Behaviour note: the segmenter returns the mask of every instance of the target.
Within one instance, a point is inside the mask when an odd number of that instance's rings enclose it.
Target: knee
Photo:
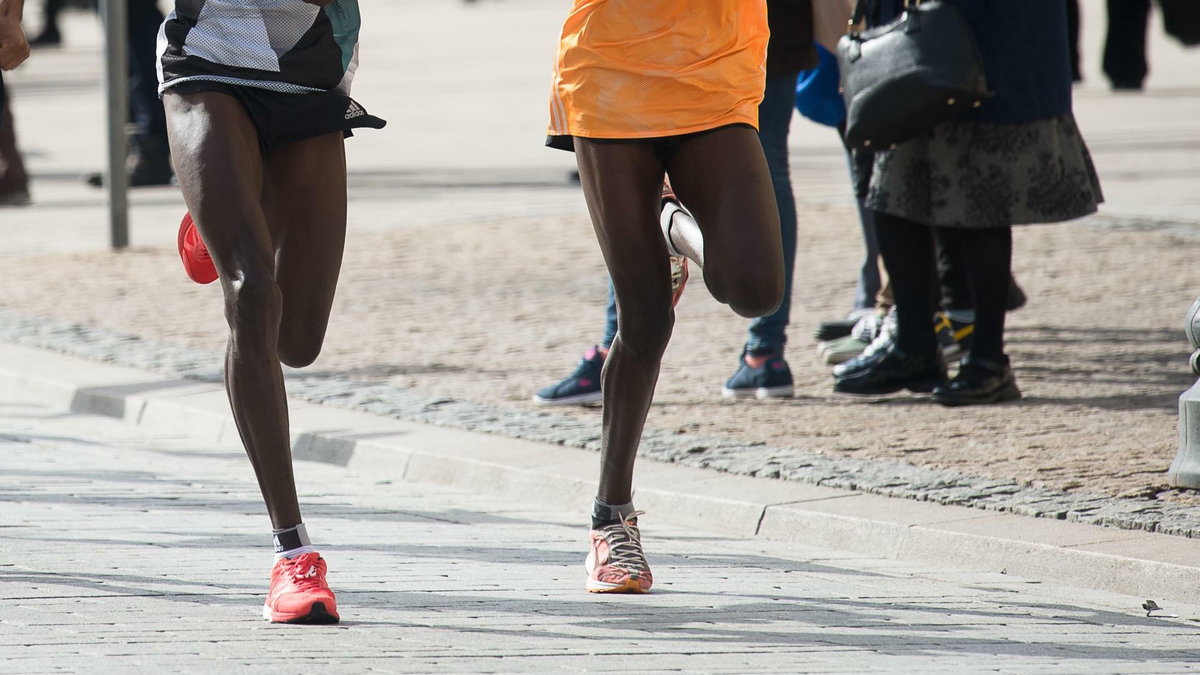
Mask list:
[[[668,309],[660,313],[639,314],[635,319],[622,314],[619,320],[619,334],[623,350],[649,360],[661,359],[664,354],[673,330],[674,313]]]
[[[225,311],[226,319],[234,335],[239,338],[266,337],[277,331],[282,309],[281,293],[272,276],[265,270],[245,270],[235,274],[225,285]]]
[[[710,264],[705,270],[705,282],[714,298],[720,302],[727,305],[742,317],[753,318],[770,315],[781,305],[785,290],[785,281],[782,265],[765,265],[755,268],[740,267],[719,269],[716,264]]]
[[[322,341],[291,338],[285,335],[281,335],[279,346],[279,358],[282,363],[293,368],[303,368],[313,364],[320,354],[322,346]]]
[[[784,296],[785,286],[783,276],[779,275],[753,275],[733,285],[730,291],[726,295],[725,301],[738,315],[748,318],[767,316],[775,312],[781,304]]]

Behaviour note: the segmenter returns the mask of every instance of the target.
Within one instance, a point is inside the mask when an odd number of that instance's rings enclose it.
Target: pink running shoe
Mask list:
[[[308,624],[326,624],[337,623],[340,619],[337,609],[336,598],[326,582],[327,564],[317,552],[302,554],[291,559],[282,558],[277,561],[272,569],[270,590],[263,608],[263,617],[271,622]]]
[[[218,278],[217,270],[189,212],[185,214],[180,226],[177,243],[180,256],[187,276],[197,283],[206,284],[213,282]]]
[[[586,588],[589,592],[602,593],[647,593],[653,584],[652,574],[644,555],[637,526],[637,516],[642,515],[643,511],[635,511],[621,521],[590,532],[591,543],[585,566],[588,576]]]

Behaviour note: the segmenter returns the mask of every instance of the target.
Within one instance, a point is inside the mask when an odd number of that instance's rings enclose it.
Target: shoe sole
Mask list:
[[[605,582],[596,581],[589,579],[586,585],[587,592],[592,593],[640,594],[645,594],[649,592],[649,588],[643,588],[638,579],[629,579],[623,584],[613,584]]]
[[[934,395],[933,400],[941,405],[948,407],[958,407],[972,405],[986,405],[1018,400],[1024,396],[1014,383],[989,396],[973,398],[959,398]]]
[[[824,356],[824,364],[832,366],[847,362],[861,355],[866,348],[857,352],[827,352]]]
[[[27,193],[22,194],[16,194],[9,196],[0,197],[0,207],[22,207],[32,205],[32,201],[31,196]]]
[[[763,400],[771,398],[790,398],[794,397],[794,385],[786,386],[750,389],[731,389],[723,386],[722,393],[723,398],[736,399],[754,399]]]
[[[598,403],[603,401],[603,392],[593,392],[573,396],[549,399],[534,395],[532,400],[539,405],[546,406],[573,405],[578,405],[592,403]]]
[[[930,393],[937,387],[946,384],[946,379],[928,378],[892,387],[882,387],[864,390],[845,390],[840,387],[840,383],[835,383],[834,390],[837,393],[860,396],[878,396],[895,393],[903,390],[907,390],[914,393]]]
[[[337,624],[340,620],[340,616],[336,613],[330,613],[322,602],[316,602],[310,607],[309,612],[303,615],[295,616],[278,615],[267,605],[263,605],[263,618],[273,623],[304,624]]]
[[[214,282],[219,278],[215,271],[204,270],[204,276],[199,276],[199,270],[194,270],[191,265],[191,261],[185,251],[185,244],[187,228],[181,224],[177,237],[177,247],[185,272],[186,276],[194,282],[199,284],[206,285]],[[190,218],[190,213],[185,214],[185,221]],[[195,228],[194,221],[191,228]]]
[[[814,334],[814,338],[819,341],[823,342],[850,336],[857,321],[846,320],[841,322],[835,321],[820,323]]]

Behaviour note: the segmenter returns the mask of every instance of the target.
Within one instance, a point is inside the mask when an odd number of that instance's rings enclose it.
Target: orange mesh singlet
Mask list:
[[[594,138],[651,138],[692,133],[739,122],[758,127],[758,109],[765,85],[765,60],[768,35],[765,0],[576,0],[563,28],[550,104],[549,135]]]

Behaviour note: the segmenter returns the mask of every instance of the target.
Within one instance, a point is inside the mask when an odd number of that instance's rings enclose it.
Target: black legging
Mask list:
[[[1103,70],[1115,86],[1140,86],[1148,73],[1147,50],[1147,32],[1152,0],[1107,0],[1108,24],[1103,57]]]
[[[932,227],[884,213],[875,212],[879,249],[890,278],[898,312],[896,344],[904,351],[918,356],[931,353],[938,348],[931,321],[935,308],[934,275],[935,239],[940,247],[958,247],[963,257],[965,273],[973,297],[976,314],[974,337],[970,356],[999,362],[1004,357],[1003,338],[1012,253],[1011,227],[975,229]]]

